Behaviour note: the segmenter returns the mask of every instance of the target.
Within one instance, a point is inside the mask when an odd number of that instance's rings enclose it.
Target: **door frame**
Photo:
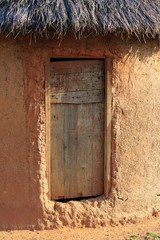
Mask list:
[[[45,124],[46,132],[46,144],[45,148],[46,168],[46,172],[48,184],[48,197],[50,201],[51,199],[51,173],[50,168],[51,170],[50,149],[50,96],[50,60],[51,58],[68,59],[92,59],[99,59],[104,60],[105,70],[104,68],[105,82],[105,110],[104,117],[105,115],[104,124],[104,194],[107,199],[108,197],[110,192],[111,186],[111,146],[112,138],[111,140],[112,122],[111,106],[112,102],[112,62],[113,62],[112,58],[92,57],[60,56],[50,56],[52,57],[48,57],[45,66],[45,110],[46,120]]]

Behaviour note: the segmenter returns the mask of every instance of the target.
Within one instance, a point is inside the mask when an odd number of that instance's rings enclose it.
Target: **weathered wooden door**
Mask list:
[[[50,63],[50,95],[51,129],[50,135],[51,163],[51,198],[55,200],[58,199],[62,199],[95,196],[103,194],[103,175],[104,136],[104,65],[103,60],[66,60],[64,61],[55,61]]]

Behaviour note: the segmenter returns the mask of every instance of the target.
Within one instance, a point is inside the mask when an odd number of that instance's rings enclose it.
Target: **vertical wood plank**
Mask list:
[[[83,105],[79,105],[78,118],[78,166],[77,170],[78,174],[78,192],[77,192],[79,197],[87,196],[91,196],[92,194],[92,120],[91,115],[92,105],[88,104],[81,104]]]
[[[78,106],[73,104],[65,104],[65,126],[64,131],[65,151],[65,172],[64,176],[65,182],[65,198],[71,198],[77,197],[77,136],[77,119],[78,115],[77,114],[78,110]]]
[[[84,141],[83,145],[84,144],[85,144],[82,151],[84,151],[85,157],[84,155],[85,161],[84,171],[85,181],[84,196],[91,196],[92,194],[92,160],[93,162],[92,153],[92,115],[93,105],[95,104],[85,104],[84,107],[86,108],[85,123],[85,132],[84,132],[82,141]]]
[[[81,197],[84,195],[85,183],[86,182],[85,179],[85,159],[86,153],[85,155],[86,150],[87,142],[86,144],[86,139],[84,139],[84,133],[86,129],[85,130],[86,112],[86,107],[84,104],[80,104],[79,106],[78,104],[78,125],[77,123],[78,131],[78,148],[77,165],[77,177],[78,181],[77,188],[77,197]],[[84,148],[85,146],[85,150],[84,152]]]
[[[108,58],[107,60],[106,58],[105,69],[105,73],[106,77],[105,86],[105,124],[104,129],[105,133],[104,146],[104,193],[106,198],[107,198],[110,190],[111,178],[111,137],[111,122],[112,118],[111,111],[112,91],[112,59]]]
[[[52,138],[51,145],[51,167],[52,195],[52,199],[60,199],[65,197],[65,190],[64,192],[65,184],[64,174],[65,172],[65,166],[64,139],[64,124],[65,116],[64,112],[66,107],[62,104],[51,104],[51,140]]]

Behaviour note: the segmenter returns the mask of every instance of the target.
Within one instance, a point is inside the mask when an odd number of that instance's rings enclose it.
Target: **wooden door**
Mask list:
[[[65,61],[56,61],[50,63],[50,101],[51,123],[50,135],[51,174],[51,198],[55,200],[62,199],[95,196],[103,194],[104,149],[104,65],[103,60],[67,60]]]

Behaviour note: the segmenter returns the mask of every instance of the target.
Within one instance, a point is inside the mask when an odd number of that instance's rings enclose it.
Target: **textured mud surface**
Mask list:
[[[86,240],[90,239],[95,240],[131,240],[134,235],[139,236],[135,239],[140,240],[146,240],[147,233],[149,232],[156,233],[156,234],[160,233],[160,218],[158,217],[149,217],[151,218],[141,220],[141,221],[133,223],[113,225],[107,225],[106,227],[92,228],[94,229],[88,228],[70,228],[66,227],[62,229],[61,229],[38,231],[17,230],[13,231],[1,231],[0,234],[0,239],[7,240],[9,239],[14,240],[50,240],[54,239],[59,240],[67,240],[65,239],[74,240]]]
[[[1,131],[0,142],[0,229],[22,229],[27,228],[48,229],[65,226],[78,227],[87,227],[104,226],[111,222],[121,221],[123,223],[141,218],[151,213],[156,213],[160,208],[160,131],[159,127],[160,119],[160,54],[158,40],[148,40],[146,44],[134,40],[126,42],[114,37],[105,38],[91,37],[76,41],[74,37],[67,37],[61,42],[54,40],[44,40],[40,39],[30,44],[28,39],[20,38],[16,40],[4,39],[3,36],[0,40],[0,53],[1,57],[0,66],[1,81],[0,90],[0,101],[1,105],[0,112],[0,127]],[[58,56],[68,57],[113,57],[112,100],[112,163],[111,172],[112,186],[109,198],[107,200],[102,196],[98,198],[79,202],[55,203],[48,200],[49,192],[47,178],[48,174],[47,169],[46,147],[45,136],[46,132],[45,105],[45,89],[46,63],[50,57]]]

